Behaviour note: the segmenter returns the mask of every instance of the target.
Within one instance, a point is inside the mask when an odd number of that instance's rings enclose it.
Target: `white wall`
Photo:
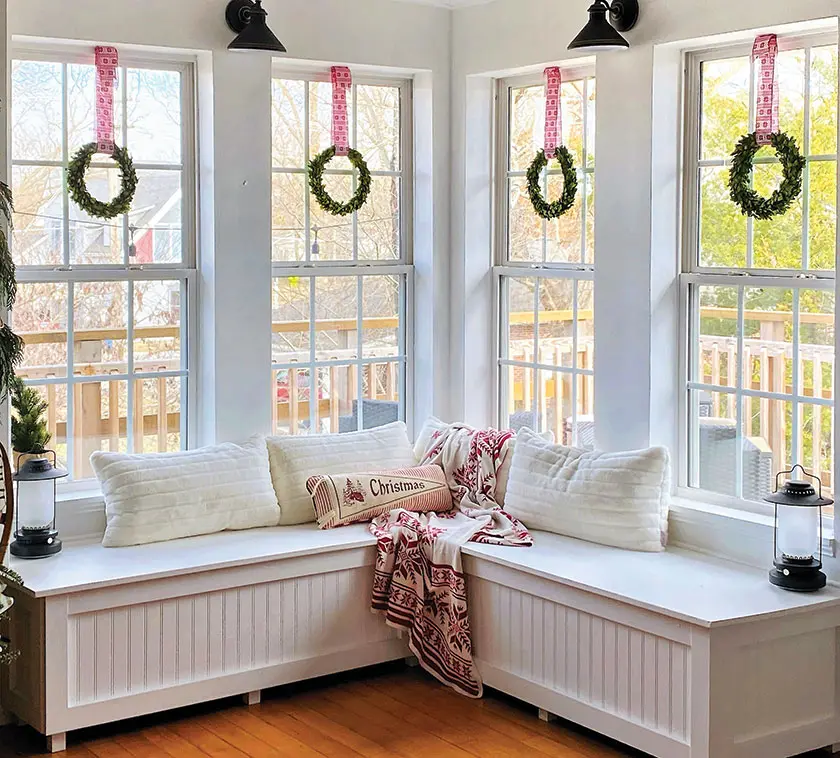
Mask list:
[[[706,0],[642,0],[639,25],[626,35],[632,49],[597,56],[596,279],[596,409],[599,445],[612,450],[662,444],[675,449],[679,392],[677,330],[678,219],[680,135],[681,42],[742,31],[744,40],[757,28],[772,30],[782,25],[826,19],[835,24],[839,6],[832,0]],[[455,10],[453,28],[452,179],[452,364],[457,383],[451,412],[476,424],[490,420],[495,412],[492,383],[476,379],[474,367],[490,370],[488,350],[493,343],[493,286],[487,271],[492,259],[491,198],[481,177],[492,160],[489,120],[494,77],[541,68],[575,57],[565,47],[587,21],[588,0],[496,0],[491,4]],[[705,530],[705,516],[690,516],[677,523],[675,536],[710,550],[721,549],[747,562],[768,563],[772,548],[768,527],[757,518],[744,533],[740,525],[719,521]],[[833,578],[840,578],[840,560],[828,565]]]
[[[224,23],[224,0],[9,0],[9,27],[12,35],[194,51],[199,59],[200,202],[201,206],[200,252],[201,300],[200,304],[199,441],[240,439],[270,428],[270,208],[271,186],[270,131],[270,57],[255,53],[228,53],[226,48],[233,36]],[[418,170],[417,265],[418,338],[425,358],[417,372],[416,416],[448,413],[448,386],[444,372],[448,358],[449,311],[446,291],[449,239],[449,102],[451,13],[445,9],[383,0],[354,0],[350,14],[345,0],[264,0],[271,27],[289,49],[288,58],[328,66],[336,63],[390,68],[417,77],[422,119],[416,126],[423,159]]]

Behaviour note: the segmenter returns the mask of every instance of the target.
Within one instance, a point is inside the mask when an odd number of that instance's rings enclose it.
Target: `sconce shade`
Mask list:
[[[597,52],[630,48],[629,43],[617,30],[626,31],[634,27],[638,19],[639,11],[638,0],[614,0],[611,6],[606,0],[596,0],[588,10],[590,18],[586,25],[569,46],[569,50],[583,49],[593,52]],[[610,13],[610,21],[607,20],[607,13]]]
[[[231,0],[227,7],[226,18],[229,27],[239,35],[228,46],[229,50],[238,51],[260,51],[282,53],[287,52],[285,47],[269,28],[267,24],[267,12],[262,8],[261,0]]]

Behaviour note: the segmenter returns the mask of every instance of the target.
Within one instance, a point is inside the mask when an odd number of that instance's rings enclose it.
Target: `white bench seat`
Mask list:
[[[832,587],[816,595],[791,594],[770,586],[765,572],[679,549],[659,554],[634,553],[535,531],[535,547],[525,549],[472,544],[464,547],[475,655],[485,683],[536,705],[544,716],[557,714],[662,758],[784,758],[840,741],[838,642],[840,638],[840,592]],[[12,632],[23,648],[23,657],[3,683],[3,705],[50,737],[52,750],[62,750],[66,731],[239,693],[256,703],[260,689],[408,656],[406,642],[368,609],[376,543],[365,524],[325,531],[309,525],[226,533],[133,548],[107,549],[97,544],[67,545],[60,557],[38,562],[12,561],[28,585],[18,594]]]

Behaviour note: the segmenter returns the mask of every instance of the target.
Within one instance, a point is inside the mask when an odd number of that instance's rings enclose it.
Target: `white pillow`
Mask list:
[[[670,495],[670,471],[668,450],[660,448],[620,453],[593,452],[551,444],[529,430],[521,430],[514,453],[507,493],[506,511],[530,528],[548,531],[602,544],[640,551],[657,552],[665,548]]]
[[[305,484],[310,477],[320,475],[330,476],[356,470],[372,472],[413,467],[415,463],[412,446],[408,438],[406,425],[401,421],[377,428],[345,434],[271,437],[267,440],[272,480],[281,512],[280,525],[293,525],[314,522],[316,518],[312,499]]]
[[[444,422],[435,417],[430,417],[425,423],[415,443],[414,449],[415,459],[418,464],[422,461],[431,444],[435,433],[445,431],[453,425]],[[502,506],[506,504],[506,497],[513,455],[516,444],[516,437],[513,437],[504,449],[502,462],[497,472],[497,477],[495,497],[495,502]],[[554,433],[548,432],[539,437],[549,442],[554,442]]]
[[[229,443],[186,452],[142,455],[96,452],[91,455],[92,467],[101,484],[106,504],[107,525],[103,541],[105,547],[117,547],[159,542],[229,530],[239,530],[278,525],[280,513],[270,478],[265,438],[257,437],[242,446]]]

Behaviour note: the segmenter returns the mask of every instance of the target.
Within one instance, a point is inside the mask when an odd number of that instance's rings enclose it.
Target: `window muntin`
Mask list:
[[[578,199],[573,209],[559,220],[547,221],[537,217],[530,203],[525,173],[544,140],[545,98],[541,76],[499,82],[499,163],[504,169],[498,190],[497,261],[496,271],[500,298],[499,411],[501,424],[516,429],[528,426],[539,431],[550,431],[563,443],[594,446],[594,188],[595,80],[590,70],[565,71],[561,92],[564,143],[574,155],[579,179]],[[562,173],[553,161],[543,176],[543,190],[553,199],[562,191]]]
[[[302,434],[311,432],[345,433],[406,418],[409,359],[408,320],[412,276],[410,240],[410,81],[356,78],[348,104],[351,123],[351,143],[364,155],[373,176],[371,196],[362,211],[345,218],[325,214],[310,194],[306,174],[306,162],[330,145],[331,85],[325,78],[278,74],[273,81],[273,157],[272,254],[274,275],[272,301],[272,422],[275,433]],[[325,170],[325,184],[334,198],[348,198],[356,189],[357,175],[346,158],[336,157]]]
[[[64,185],[64,170],[77,149],[94,138],[95,67],[85,57],[42,51],[21,51],[12,63],[12,187],[15,198],[15,224],[11,243],[20,285],[12,323],[26,342],[24,361],[17,373],[30,385],[37,387],[47,402],[51,444],[76,481],[93,477],[88,458],[94,450],[149,452],[180,450],[187,446],[192,309],[195,287],[193,73],[189,63],[123,59],[118,78],[115,122],[117,143],[126,145],[134,158],[140,182],[131,213],[108,221],[87,216],[70,199]],[[89,190],[97,197],[110,198],[118,191],[118,171],[106,157],[97,155],[87,177]]]
[[[773,474],[797,462],[821,476],[825,492],[834,492],[833,440],[835,339],[834,330],[834,274],[836,250],[837,44],[825,38],[779,39],[780,128],[795,136],[807,160],[801,197],[787,215],[766,222],[744,218],[728,198],[728,153],[753,121],[756,67],[750,63],[749,50],[731,49],[689,55],[687,146],[683,291],[687,306],[687,385],[682,482],[690,494],[702,489],[754,509],[773,486]],[[778,161],[770,150],[762,150],[757,159],[756,186],[761,192],[771,192],[781,177]]]

